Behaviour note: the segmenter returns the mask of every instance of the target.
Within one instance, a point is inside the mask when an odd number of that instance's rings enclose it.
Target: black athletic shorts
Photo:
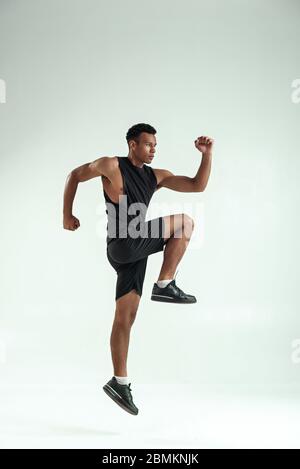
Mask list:
[[[141,296],[143,288],[148,256],[152,254],[163,250],[166,243],[163,236],[164,221],[163,216],[144,223],[145,233],[149,233],[147,237],[130,238],[132,237],[111,239],[107,245],[107,256],[108,260],[117,273],[117,279],[115,295],[116,300],[133,289]],[[155,231],[156,237],[151,237],[151,231],[153,233],[151,226],[154,222],[159,229]]]

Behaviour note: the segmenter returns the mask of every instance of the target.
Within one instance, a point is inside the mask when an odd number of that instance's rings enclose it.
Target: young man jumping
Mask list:
[[[147,208],[155,191],[162,187],[181,192],[203,192],[210,176],[212,156],[213,139],[206,136],[199,137],[194,141],[196,149],[202,153],[201,163],[195,177],[175,175],[170,170],[153,168],[147,165],[152,163],[156,149],[156,130],[149,124],[140,123],[133,126],[128,130],[126,137],[129,149],[128,156],[104,156],[92,162],[82,165],[71,171],[67,178],[64,194],[63,228],[72,231],[79,229],[80,222],[73,214],[72,207],[78,184],[96,177],[101,177],[108,218],[106,244],[107,259],[117,273],[115,296],[116,305],[115,316],[110,341],[114,375],[102,389],[121,407],[131,414],[138,415],[138,409],[133,402],[129,380],[127,374],[127,361],[130,333],[138,308],[143,288],[148,256],[160,251],[164,251],[163,263],[157,280],[153,286],[151,300],[179,304],[196,303],[196,297],[186,293],[177,286],[174,277],[176,269],[186,250],[194,228],[193,218],[183,213],[156,218],[145,222]]]

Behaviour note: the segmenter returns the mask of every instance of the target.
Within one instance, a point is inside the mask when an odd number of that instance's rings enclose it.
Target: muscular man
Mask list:
[[[138,415],[138,410],[133,402],[129,380],[127,374],[127,358],[130,333],[138,308],[142,292],[148,256],[159,251],[164,251],[163,261],[157,282],[153,286],[151,300],[174,303],[196,303],[195,296],[187,294],[176,285],[174,275],[177,267],[184,254],[192,234],[194,226],[193,219],[186,214],[180,213],[145,221],[146,211],[153,193],[163,187],[182,192],[202,192],[206,188],[211,169],[213,139],[205,136],[198,137],[194,142],[196,149],[202,153],[201,163],[195,177],[175,175],[169,170],[152,168],[150,164],[155,156],[156,146],[155,129],[149,124],[140,123],[133,126],[128,130],[126,137],[129,148],[128,156],[104,156],[71,171],[66,182],[64,196],[63,227],[68,230],[77,230],[81,223],[72,213],[73,203],[78,183],[97,177],[101,177],[108,218],[107,231],[107,259],[117,273],[115,297],[116,304],[114,321],[110,341],[114,375],[102,389],[121,407],[131,414]]]

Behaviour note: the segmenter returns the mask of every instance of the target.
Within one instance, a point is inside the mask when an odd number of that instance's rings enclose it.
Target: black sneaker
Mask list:
[[[131,383],[123,385],[118,383],[117,379],[113,376],[111,380],[103,386],[103,389],[107,395],[119,405],[123,409],[131,414],[136,415],[138,414],[138,409],[133,402],[132,398],[131,389],[130,387]]]
[[[157,283],[154,284],[152,291],[151,300],[155,301],[175,303],[196,303],[197,301],[195,296],[184,293],[176,284],[174,278],[166,287],[162,288],[158,287]]]

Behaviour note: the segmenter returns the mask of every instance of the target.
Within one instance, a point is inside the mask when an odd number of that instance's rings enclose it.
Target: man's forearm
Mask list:
[[[67,178],[65,186],[64,194],[63,213],[64,216],[68,216],[72,215],[73,202],[75,197],[76,192],[77,190],[78,182],[74,175],[75,174],[70,173]]]
[[[195,177],[194,178],[194,182],[195,186],[198,191],[203,191],[206,187],[210,174],[211,170],[212,154],[211,152],[207,152],[202,154],[202,160],[199,168]]]

